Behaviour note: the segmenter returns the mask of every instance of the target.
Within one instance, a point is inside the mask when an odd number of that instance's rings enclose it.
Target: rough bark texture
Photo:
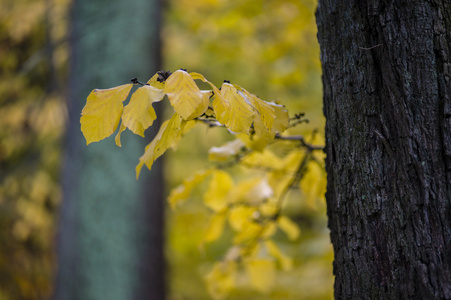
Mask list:
[[[55,299],[165,299],[163,252],[163,188],[160,162],[154,165],[151,173],[143,172],[138,182],[135,178],[135,167],[149,140],[127,133],[122,135],[122,149],[114,146],[114,136],[106,140],[86,146],[86,142],[81,133],[79,120],[81,111],[91,90],[95,88],[107,88],[126,83],[134,76],[145,82],[160,66],[160,41],[159,37],[160,15],[160,4],[158,0],[111,0],[106,2],[101,0],[75,0],[73,4],[71,36],[71,72],[69,102],[69,124],[66,147],[67,151],[64,169],[63,198],[58,244],[59,266]],[[154,123],[154,128],[158,128],[160,124]],[[152,133],[145,133],[149,138]]]
[[[334,251],[335,297],[339,299],[451,299],[451,47],[451,2],[447,0],[428,1],[424,0],[320,0],[317,12],[318,36],[321,48],[321,58],[323,66],[324,112],[327,119],[326,132],[326,143],[328,182],[327,197],[329,224]]]

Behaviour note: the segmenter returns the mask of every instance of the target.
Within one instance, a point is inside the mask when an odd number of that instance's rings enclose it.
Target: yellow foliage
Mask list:
[[[215,94],[215,98],[212,104],[218,121],[224,125],[233,132],[240,133],[249,133],[249,131],[254,119],[254,111],[250,105],[242,95],[240,95],[235,87],[229,83],[224,82],[220,91],[220,97]]]
[[[293,260],[289,257],[283,253],[281,251],[277,245],[272,241],[267,239],[264,243],[264,244],[268,252],[268,254],[272,256],[278,260],[281,266],[282,270],[283,270],[287,271],[292,269],[293,265]]]
[[[276,278],[276,269],[274,261],[269,259],[254,259],[244,263],[245,270],[250,280],[251,286],[263,293],[269,293],[273,288],[275,284]]]
[[[189,179],[184,180],[182,184],[175,188],[171,190],[168,200],[169,204],[170,204],[171,208],[175,208],[176,205],[188,199],[190,195],[192,190],[199,184],[203,182],[204,180],[211,172],[210,170],[204,170],[197,172],[188,178]]]
[[[191,76],[185,71],[179,70],[171,74],[165,83],[164,92],[168,97],[171,104],[176,112],[185,120],[190,120],[200,116],[206,111],[209,105],[209,97],[211,93],[210,91],[201,91],[196,84]]]
[[[325,171],[321,166],[314,162],[308,164],[308,169],[300,183],[300,188],[303,194],[307,204],[311,207],[315,207],[318,200],[324,200],[327,184],[327,180],[326,176]]]
[[[295,223],[287,217],[283,215],[282,215],[278,217],[277,223],[280,229],[287,235],[290,240],[295,240],[299,237],[300,233],[300,229],[296,223]]]
[[[234,184],[233,180],[227,172],[219,170],[214,171],[214,172],[208,189],[204,195],[204,204],[208,207],[217,212],[223,209],[227,206],[229,202],[228,195]]]
[[[237,139],[234,140],[229,142],[228,142],[222,146],[218,147],[213,147],[208,151],[209,155],[209,160],[214,161],[223,161],[228,160],[231,156],[235,156],[236,155],[243,149],[244,145],[244,144],[241,140]]]
[[[242,205],[238,205],[233,207],[232,207],[229,212],[228,220],[230,225],[232,229],[238,232],[242,230],[251,223],[253,222],[254,213],[256,212],[256,208],[251,207]]]
[[[146,146],[144,154],[139,158],[140,161],[136,167],[136,176],[138,179],[142,166],[145,164],[150,171],[154,161],[159,157],[168,149],[175,146],[178,141],[182,136],[183,128],[186,123],[176,112],[171,119],[164,122],[161,126],[157,134],[154,138],[151,143]]]
[[[116,134],[115,138],[115,142],[118,147],[122,147],[121,140],[121,136],[122,132],[126,130],[126,126],[122,123],[121,123],[120,127],[117,134]]]
[[[207,287],[210,294],[213,298],[219,300],[224,299],[235,286],[236,279],[237,275],[237,263],[234,261],[227,261],[223,262],[219,262],[215,263],[212,269],[205,278],[207,282]]]
[[[89,95],[85,106],[82,111],[82,115],[80,121],[81,125],[81,129],[85,137],[88,144],[99,141],[113,134],[119,123],[123,107],[122,101],[125,101],[133,85],[134,84],[127,84],[108,89],[94,89]]]
[[[273,196],[273,191],[265,178],[256,177],[258,178],[253,178],[244,180],[237,185],[231,192],[229,198],[231,203],[245,202],[251,204],[257,204]]]
[[[210,218],[209,222],[204,238],[204,242],[212,242],[216,240],[221,236],[223,232],[227,214],[225,210],[223,211],[215,214]]]
[[[238,231],[233,240],[234,245],[235,244],[242,244],[251,240],[255,239],[261,233],[263,228],[261,225],[254,222],[251,222],[239,232]]]
[[[136,90],[133,94],[128,105],[124,107],[124,111],[122,117],[122,121],[124,125],[134,133],[143,137],[144,137],[144,130],[151,126],[156,118],[157,117],[155,111],[152,106],[153,102],[158,102],[162,100],[164,96],[163,90],[154,87],[150,85],[144,85]]]

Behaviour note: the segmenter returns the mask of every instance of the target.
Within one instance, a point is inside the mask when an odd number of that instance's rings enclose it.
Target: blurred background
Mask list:
[[[146,139],[124,132],[121,148],[114,146],[114,137],[88,146],[80,133],[79,117],[89,92],[95,88],[107,88],[126,83],[133,77],[145,82],[159,69],[175,71],[180,68],[201,73],[218,86],[226,79],[238,84],[267,101],[280,100],[292,114],[304,111],[309,122],[289,132],[304,135],[316,144],[322,144],[324,121],[321,109],[321,70],[314,15],[317,0],[245,0],[237,1],[215,0],[132,0],[128,1],[72,0],[1,0],[0,8],[0,299],[210,299],[203,279],[215,261],[221,259],[228,244],[224,239],[200,249],[210,212],[196,196],[176,210],[169,210],[165,202],[168,192],[195,171],[208,166],[208,149],[231,139],[225,132],[199,126],[186,135],[176,152],[171,151],[136,182],[134,169],[145,146],[155,133],[154,129],[146,131]],[[276,240],[283,250],[293,258],[296,266],[288,272],[279,271],[274,291],[263,295],[253,290],[244,282],[231,292],[228,299],[332,299],[332,249],[330,244],[324,199],[319,195],[293,190],[284,210],[302,229],[301,237],[294,243],[276,235]],[[159,111],[160,121],[167,118],[170,108],[159,106]],[[324,174],[319,172],[309,184],[324,181]]]

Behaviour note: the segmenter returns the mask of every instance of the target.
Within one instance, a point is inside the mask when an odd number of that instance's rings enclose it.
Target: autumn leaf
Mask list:
[[[235,286],[236,279],[237,275],[237,263],[234,261],[226,261],[224,262],[216,262],[211,270],[205,278],[207,283],[207,286],[209,293],[215,300],[224,299],[228,294]]]
[[[171,74],[165,83],[164,92],[168,97],[171,104],[176,112],[185,120],[190,120],[200,116],[206,111],[209,105],[209,97],[212,93],[209,91],[201,91],[196,84],[191,76],[185,71],[179,70]]]
[[[145,153],[139,158],[140,162],[136,167],[136,176],[138,179],[142,166],[145,164],[150,171],[154,161],[163,154],[168,149],[175,146],[181,137],[183,133],[183,128],[186,123],[176,112],[171,119],[164,122],[161,126],[157,134],[152,141],[152,142],[147,145],[145,149]]]
[[[269,259],[255,259],[244,263],[245,270],[250,280],[250,285],[257,290],[263,293],[269,293],[273,288],[275,284],[276,278],[276,269],[274,261]]]
[[[293,266],[293,259],[284,254],[274,242],[270,240],[265,240],[264,244],[268,252],[268,254],[272,256],[278,260],[282,269],[282,270],[286,271],[291,270]]]
[[[204,195],[204,204],[211,209],[216,212],[220,211],[228,205],[228,194],[234,185],[233,180],[227,172],[220,170],[213,171],[213,175],[209,185],[208,189]]]
[[[82,111],[82,115],[80,120],[81,126],[81,130],[88,144],[99,141],[113,134],[119,123],[123,108],[122,102],[126,99],[133,85],[132,83],[123,85],[108,89],[95,89],[88,96],[86,104]]]
[[[226,219],[226,212],[225,210],[211,216],[205,234],[204,238],[204,242],[212,242],[216,240],[221,236],[223,232]]]
[[[232,85],[230,83],[224,82],[220,91],[220,95],[215,94],[215,98],[212,104],[214,110],[218,121],[224,125],[233,132],[240,133],[244,133],[248,134],[254,119],[254,111],[250,105],[242,95],[238,93],[237,89]]]
[[[121,123],[120,127],[117,134],[116,134],[115,138],[115,142],[118,147],[122,147],[121,140],[121,136],[122,132],[126,130],[126,126],[122,123]]]
[[[285,131],[289,124],[289,118],[288,111],[284,106],[274,103],[270,102],[269,104],[273,107],[274,111],[276,117],[272,126],[272,130],[274,134],[278,133],[279,134],[283,133]]]
[[[228,160],[231,156],[235,156],[236,155],[243,149],[244,145],[244,144],[241,140],[237,139],[234,140],[229,142],[219,147],[212,147],[208,152],[209,156],[209,160],[214,161],[224,161]]]
[[[242,230],[251,223],[253,222],[253,218],[254,214],[256,211],[256,209],[252,207],[241,205],[237,205],[230,209],[228,220],[231,228],[236,231],[238,232]]]
[[[122,116],[122,123],[129,129],[134,133],[143,137],[144,137],[144,130],[152,125],[157,116],[154,109],[151,105],[155,102],[158,102],[162,100],[164,96],[163,90],[154,87],[150,85],[144,85],[136,90],[132,95],[129,104],[125,106]]]
[[[295,223],[287,217],[283,215],[281,215],[277,220],[277,224],[282,231],[287,235],[290,240],[295,240],[299,237],[300,233],[300,230],[297,224]]]
[[[271,104],[258,98],[258,97],[250,93],[246,90],[238,85],[234,85],[242,94],[252,106],[256,112],[254,120],[254,128],[258,136],[271,140],[275,134],[272,130],[273,124],[276,117],[274,108]]]
[[[171,208],[175,208],[176,205],[186,200],[190,195],[192,190],[198,185],[203,182],[206,177],[211,174],[211,170],[204,170],[197,172],[188,178],[184,180],[182,184],[175,188],[171,190],[171,192],[168,198],[168,201],[171,207]]]

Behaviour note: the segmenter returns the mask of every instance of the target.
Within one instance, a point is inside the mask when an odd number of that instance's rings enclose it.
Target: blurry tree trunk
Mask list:
[[[114,137],[88,146],[80,131],[80,113],[91,90],[95,88],[108,88],[129,82],[133,76],[144,82],[160,68],[160,0],[133,0],[127,1],[75,0],[73,4],[71,34],[71,67],[69,105],[69,125],[66,144],[67,154],[64,169],[63,199],[58,243],[59,255],[59,268],[55,298],[59,300],[72,299],[119,299],[164,299],[165,291],[163,253],[163,186],[160,161],[152,168],[152,172],[144,172],[137,182],[135,178],[135,167],[149,140],[127,133],[122,135],[122,149],[114,146]],[[158,128],[160,124],[154,124],[152,128]],[[146,132],[148,138],[154,134]]]
[[[334,251],[335,295],[336,299],[451,299],[451,53],[451,2],[447,0],[406,0],[402,1],[384,0],[320,0],[317,12],[318,36],[321,48],[324,91],[324,112],[327,119],[326,132],[326,165],[328,176],[327,200],[329,223]]]

